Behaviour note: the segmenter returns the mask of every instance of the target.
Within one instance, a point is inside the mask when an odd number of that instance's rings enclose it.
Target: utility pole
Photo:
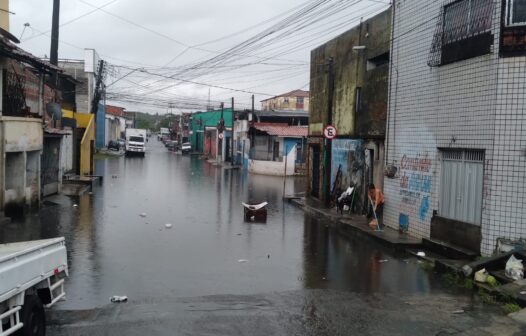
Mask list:
[[[54,65],[58,65],[58,53],[59,31],[59,26],[60,4],[60,0],[53,0],[52,24],[51,33],[50,61],[50,63]],[[58,75],[56,71],[53,71],[51,79],[52,79],[52,83],[54,87],[57,87],[58,81]]]
[[[325,197],[324,199],[326,207],[330,207],[331,195],[331,173],[332,167],[331,163],[332,157],[332,140],[325,138],[324,141],[325,152],[324,187],[324,191]],[[333,120],[332,119],[333,102],[334,88],[334,71],[333,67],[334,63],[332,56],[326,64],[328,68],[327,85],[328,90],[327,103],[327,125],[332,125]]]
[[[221,106],[221,114],[220,123],[219,121],[220,126],[218,132],[219,133],[223,136],[224,120],[224,104],[222,101]],[[217,154],[218,158],[216,159],[220,159],[219,155],[220,156],[222,157],[222,150],[223,140],[218,136]]]
[[[230,157],[231,165],[235,164],[234,163],[234,118],[235,114],[234,109],[234,97],[232,97],[231,100],[232,115],[231,116],[231,159]]]

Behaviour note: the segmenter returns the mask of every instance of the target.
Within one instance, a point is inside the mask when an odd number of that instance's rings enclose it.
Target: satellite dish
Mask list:
[[[0,27],[0,35],[1,35],[6,38],[17,44],[21,42],[13,35],[11,33]]]
[[[58,120],[62,118],[62,113],[60,104],[56,103],[48,103],[46,106],[46,111],[49,116],[54,120]]]

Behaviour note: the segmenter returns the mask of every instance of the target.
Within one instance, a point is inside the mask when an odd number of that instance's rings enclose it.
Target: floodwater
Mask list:
[[[303,190],[305,179],[249,175],[238,170],[229,170],[214,166],[196,156],[185,156],[169,152],[152,137],[146,158],[105,158],[96,160],[96,173],[104,176],[103,185],[80,197],[53,197],[45,202],[40,212],[14,221],[0,230],[0,240],[5,242],[65,236],[67,240],[70,275],[66,282],[67,300],[58,305],[59,309],[89,309],[106,305],[112,295],[127,295],[131,302],[147,302],[152,300],[213,295],[242,295],[308,289],[332,289],[358,293],[409,294],[426,294],[442,290],[443,285],[419,267],[416,260],[396,255],[363,238],[345,238],[282,199],[283,195]],[[268,223],[244,223],[242,202],[256,202],[269,201]],[[168,222],[173,228],[165,228]]]

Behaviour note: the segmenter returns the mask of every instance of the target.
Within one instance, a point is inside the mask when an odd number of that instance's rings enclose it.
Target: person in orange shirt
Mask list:
[[[371,183],[369,186],[368,197],[371,199],[372,205],[368,214],[368,218],[374,217],[373,212],[374,211],[378,220],[378,226],[381,227],[383,226],[383,211],[384,199],[384,195],[381,190],[376,188],[374,184]]]

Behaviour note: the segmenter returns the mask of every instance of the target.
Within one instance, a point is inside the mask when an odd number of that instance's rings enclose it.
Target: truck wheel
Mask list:
[[[21,320],[24,325],[22,329],[20,329],[17,335],[22,336],[45,336],[45,314],[43,305],[41,301],[38,296],[34,295],[27,295],[24,300],[24,304],[20,312],[21,316]]]

